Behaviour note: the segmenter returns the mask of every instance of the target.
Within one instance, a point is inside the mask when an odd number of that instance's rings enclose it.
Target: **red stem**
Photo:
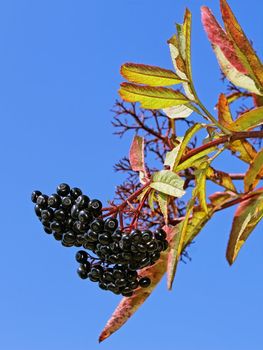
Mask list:
[[[182,157],[179,164],[182,163],[190,158],[207,149],[211,147],[219,145],[224,143],[231,142],[242,139],[251,138],[263,138],[263,131],[247,131],[245,132],[237,132],[231,135],[226,135],[219,138],[215,140],[209,142],[194,149],[189,151],[186,155]]]
[[[110,211],[102,216],[102,217],[106,217],[107,216],[112,215],[117,212],[121,211],[127,204],[127,203],[132,201],[140,195],[143,191],[145,189],[150,185],[151,181],[149,181],[146,183],[137,190],[124,201],[119,205],[112,208],[105,208],[101,209],[104,211],[108,210]]]

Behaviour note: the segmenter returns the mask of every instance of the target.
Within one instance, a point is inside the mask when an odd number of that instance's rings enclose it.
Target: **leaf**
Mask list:
[[[195,165],[195,163],[199,161],[203,158],[208,154],[217,150],[217,147],[213,146],[210,147],[189,158],[184,161],[183,161],[176,167],[176,171],[178,172],[182,170],[186,169]]]
[[[165,222],[166,226],[168,222],[168,209],[169,197],[165,194],[160,192],[157,194],[157,198],[159,206],[164,218]]]
[[[191,13],[187,8],[185,11],[183,27],[183,32],[185,40],[185,52],[184,57],[186,70],[188,79],[191,80],[192,80],[191,64],[191,24],[192,18]]]
[[[177,105],[186,104],[190,103],[187,97],[180,92],[172,89],[161,87],[155,87],[143,86],[127,83],[122,83],[119,92],[121,98],[129,102],[140,102],[142,107],[148,109],[161,109]]]
[[[178,76],[183,79],[187,79],[187,75],[186,64],[183,59],[179,51],[179,47],[177,35],[173,35],[168,41],[171,57],[173,65]],[[183,87],[186,95],[191,101],[195,101],[195,98],[191,88],[189,84],[187,83],[183,83]]]
[[[163,112],[171,119],[179,119],[186,118],[193,113],[194,109],[193,110],[193,106],[189,107],[191,105],[187,104],[189,105],[179,105],[166,108],[163,109]]]
[[[168,270],[169,268],[168,277],[168,289],[171,289],[176,272],[178,264],[184,245],[188,222],[195,203],[195,197],[193,196],[189,201],[187,205],[186,212],[183,222],[178,225],[178,231],[176,235],[173,239],[175,241],[171,241],[171,248],[172,246],[171,254],[174,254],[168,258],[169,263]]]
[[[160,192],[171,196],[179,198],[183,196],[186,193],[183,189],[184,184],[184,180],[178,176],[178,175],[173,172],[169,170],[160,170],[162,171],[155,172],[152,177],[152,182],[149,186]]]
[[[234,122],[230,124],[230,127],[237,131],[246,131],[250,129],[252,129],[262,124],[263,122],[263,106],[257,108],[255,108],[251,110],[240,115]]]
[[[170,70],[154,66],[147,65],[141,64],[127,63],[121,66],[121,72],[122,76],[132,83],[145,84],[151,86],[167,86],[181,83],[186,80],[180,78],[177,74]]]
[[[248,170],[245,175],[244,179],[245,191],[246,192],[253,190],[259,181],[259,179],[257,179],[257,176],[261,174],[263,170],[263,149],[261,149],[256,155],[251,164]]]
[[[180,143],[176,146],[170,151],[166,153],[165,161],[164,162],[164,166],[169,166],[171,170],[172,169],[173,169],[176,158],[179,150],[181,146],[182,138],[177,137],[176,141]]]
[[[194,207],[192,215],[189,220],[185,236],[184,248],[183,249],[193,241],[193,240],[199,233],[205,225],[211,218],[213,214],[213,208],[210,206],[208,206],[208,211],[207,213],[202,210],[198,207]]]
[[[197,132],[204,127],[204,126],[205,125],[197,123],[199,124],[195,124],[188,129],[185,134],[179,150],[177,153],[177,156],[174,162],[173,169],[173,170],[177,170],[177,166],[179,163],[181,159],[181,158],[185,151],[188,144],[192,138],[195,134]]]
[[[182,223],[179,223],[181,224],[175,226],[174,229],[175,233],[170,243],[170,249],[168,254],[167,265],[167,287],[170,291],[172,288],[172,287],[176,271],[177,263],[176,259],[177,257],[177,250],[179,242],[179,239],[180,237],[178,233],[179,233],[179,228]]]
[[[154,190],[151,190],[148,197],[148,204],[151,210],[154,212],[155,210],[154,206],[155,192]]]
[[[220,191],[216,192],[215,192],[209,196],[211,203],[215,208],[219,207],[224,203],[230,200],[234,196],[232,192],[227,191],[223,192],[218,192]]]
[[[254,93],[259,94],[263,93],[259,90],[254,81],[249,75],[247,68],[244,66],[244,62],[242,61],[236,51],[236,47],[232,39],[223,29],[219,24],[213,15],[210,9],[204,6],[201,8],[202,18],[202,22],[205,30],[207,34],[209,40],[215,53],[219,64],[226,77],[234,84],[238,86],[242,87]]]
[[[195,192],[196,197],[198,198],[202,209],[203,209],[205,213],[208,213],[208,210],[206,200],[206,177],[209,166],[209,162],[204,161],[204,162],[201,163],[197,170],[195,170],[195,177],[196,181]]]
[[[226,257],[230,265],[232,265],[236,258],[241,248],[251,233],[263,216],[263,195],[259,194],[240,203],[234,215],[232,226],[229,239],[226,253]]]
[[[136,135],[134,137],[130,148],[129,157],[130,164],[133,171],[139,171],[146,172],[145,170],[144,151],[144,138]]]
[[[234,102],[245,95],[244,94],[243,92],[235,92],[233,93],[232,93],[227,96],[226,97],[229,105],[230,104]],[[259,95],[254,95],[257,96]]]
[[[232,39],[239,50],[239,54],[242,53],[242,58],[246,63],[246,68],[247,66],[251,74],[256,82],[258,86],[262,89],[263,83],[263,67],[260,60],[257,55],[246,36],[234,15],[229,6],[226,0],[220,0],[221,10],[222,16],[226,30],[229,35]]]
[[[221,125],[225,128],[229,130],[231,130],[230,126],[233,122],[232,116],[231,113],[228,102],[228,100],[224,94],[220,94],[218,104],[218,119]]]
[[[228,142],[227,148],[228,148],[237,155],[237,157],[247,163],[250,163],[256,155],[256,153],[257,153],[255,149],[251,144],[251,143],[246,140],[236,140],[236,141],[229,143]]]
[[[151,285],[147,288],[138,288],[133,296],[127,298],[123,298],[115,310],[102,332],[99,338],[100,342],[107,338],[125,324],[127,320],[131,317],[150,295],[154,289],[160,281],[166,270],[167,262],[168,250],[161,253],[160,259],[152,266],[146,268],[140,271],[140,276],[144,277],[145,276],[151,278]],[[167,235],[168,242],[170,242],[173,237],[175,233],[173,227],[166,226],[162,228],[166,231]]]
[[[221,186],[227,189],[236,193],[237,193],[237,190],[229,174],[222,171],[217,170],[210,166],[207,170],[206,176],[212,181]]]

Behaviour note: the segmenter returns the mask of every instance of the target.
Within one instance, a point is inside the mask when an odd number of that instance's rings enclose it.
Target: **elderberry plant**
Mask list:
[[[116,171],[124,172],[127,176],[125,182],[117,187],[115,198],[104,208],[99,200],[91,200],[77,188],[71,188],[66,184],[59,185],[55,194],[48,196],[38,191],[33,191],[32,200],[35,204],[35,212],[42,224],[45,232],[51,235],[66,247],[80,247],[75,259],[79,264],[77,272],[79,277],[97,283],[100,288],[124,296],[98,339],[102,341],[118,330],[148,297],[167,271],[167,288],[171,289],[179,262],[187,255],[186,249],[218,211],[237,205],[227,246],[226,257],[230,265],[235,261],[242,246],[263,216],[263,187],[258,186],[263,176],[263,151],[261,147],[263,116],[263,65],[226,1],[220,0],[224,30],[219,24],[208,7],[201,7],[202,22],[221,69],[224,80],[229,81],[225,94],[221,93],[215,105],[216,115],[212,114],[204,105],[198,96],[192,77],[191,60],[191,12],[186,9],[183,24],[176,24],[176,33],[168,40],[174,71],[144,64],[127,63],[121,66],[121,74],[128,81],[121,84],[119,92],[121,99],[115,103],[113,124],[116,134],[120,136],[131,130],[135,133],[131,146],[129,156],[122,159],[115,166]],[[230,173],[225,169],[214,168],[213,160],[230,151],[231,155],[247,165],[246,173]],[[214,193],[207,193],[207,181],[213,182],[218,188]],[[243,101],[234,115],[231,110],[239,101]],[[185,130],[183,134],[178,134],[178,124],[183,125]],[[149,155],[154,155],[157,161],[153,167]],[[237,188],[236,181],[243,181],[243,189]],[[183,197],[186,192],[191,196],[187,201]],[[181,83],[181,89],[170,88]],[[243,105],[248,100],[250,107]]]

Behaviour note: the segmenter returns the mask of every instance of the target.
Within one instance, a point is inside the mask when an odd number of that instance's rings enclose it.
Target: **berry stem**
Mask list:
[[[133,201],[135,199],[147,188],[148,188],[151,182],[152,181],[149,181],[146,183],[137,190],[127,198],[119,205],[112,207],[103,208],[102,210],[105,211],[109,211],[103,215],[102,214],[102,218],[105,217],[109,216],[122,211],[128,203]],[[148,191],[147,192],[148,194]]]
[[[130,225],[131,230],[132,229],[136,227],[140,213],[144,205],[146,200],[147,200],[149,193],[151,189],[149,188],[146,192],[143,197],[134,214],[134,216]]]

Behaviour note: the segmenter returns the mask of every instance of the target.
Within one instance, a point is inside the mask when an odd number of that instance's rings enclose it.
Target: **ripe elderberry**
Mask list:
[[[136,288],[146,288],[150,285],[151,281],[149,277],[140,277],[138,270],[154,264],[159,260],[161,252],[168,248],[168,244],[165,231],[161,229],[155,231],[134,229],[130,232],[123,231],[118,228],[118,221],[115,217],[110,217],[104,220],[101,216],[102,203],[97,199],[92,200],[77,187],[70,188],[68,184],[62,183],[57,188],[55,193],[49,196],[43,194],[39,191],[34,191],[31,196],[31,200],[35,205],[34,209],[37,216],[41,222],[46,233],[51,235],[65,247],[83,247],[83,249],[78,251],[75,257],[76,261],[80,264],[77,272],[81,279],[88,279],[93,282],[98,284],[99,288],[103,290],[108,290],[116,294],[121,294],[126,297],[132,296]]]

